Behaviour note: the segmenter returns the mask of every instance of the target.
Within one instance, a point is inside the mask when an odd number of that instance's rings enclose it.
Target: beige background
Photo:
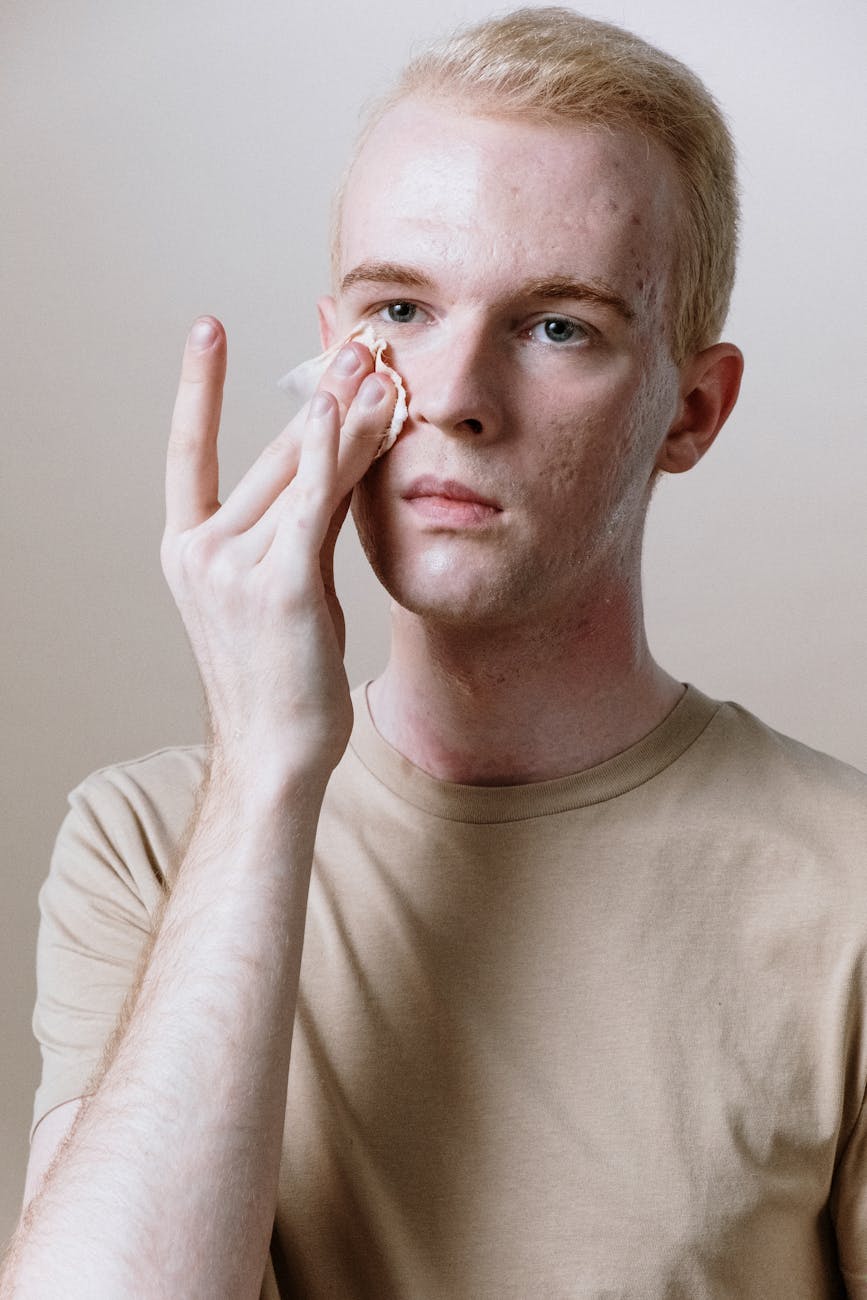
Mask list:
[[[378,89],[416,42],[454,22],[493,12],[482,0],[240,3],[197,0],[6,0],[0,12],[0,328],[2,332],[3,726],[2,1096],[0,1238],[17,1217],[38,1054],[30,1035],[37,894],[69,788],[96,766],[201,736],[197,681],[158,565],[164,440],[184,334],[195,314],[212,311],[226,324],[231,354],[224,423],[225,482],[231,483],[286,417],[285,399],[273,383],[291,362],[318,349],[313,302],[327,284],[324,234],[330,188],[347,151],[361,100]],[[778,727],[867,768],[863,683],[867,629],[864,535],[867,453],[864,423],[864,56],[867,9],[857,0],[661,0],[598,0],[592,12],[638,30],[691,64],[710,84],[730,117],[742,154],[744,233],[740,278],[728,334],[744,348],[749,364],[740,406],[708,460],[692,474],[664,485],[653,507],[646,563],[651,640],[664,665],[713,694],[737,698]],[[383,657],[385,603],[347,534],[340,558],[349,628],[349,669],[352,682],[375,672]]]

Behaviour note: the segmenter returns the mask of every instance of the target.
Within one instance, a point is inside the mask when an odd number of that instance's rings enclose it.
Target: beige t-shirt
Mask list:
[[[738,705],[714,703],[691,686],[668,718],[644,740],[598,768],[561,780],[511,788],[468,787],[435,781],[386,745],[374,729],[359,690],[352,743],[327,789],[312,880],[290,1075],[278,1209],[264,1296],[493,1300],[566,1297],[650,1300],[811,1300],[845,1294],[867,1298],[867,1121],[861,1109],[867,1081],[867,777],[768,729]],[[84,1093],[132,978],[164,875],[171,878],[204,760],[202,748],[169,749],[95,773],[74,791],[42,894],[35,1027],[45,1059],[33,1117]]]

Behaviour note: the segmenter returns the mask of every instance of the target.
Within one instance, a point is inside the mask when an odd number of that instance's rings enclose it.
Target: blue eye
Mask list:
[[[566,344],[583,341],[589,337],[589,331],[578,322],[563,317],[548,317],[531,327],[531,333],[541,326],[545,332],[545,340],[557,344]]]
[[[418,309],[416,305],[410,302],[400,300],[388,304],[384,307],[380,309],[380,314],[383,310],[388,313],[388,319],[391,323],[400,324],[407,324],[412,322]]]

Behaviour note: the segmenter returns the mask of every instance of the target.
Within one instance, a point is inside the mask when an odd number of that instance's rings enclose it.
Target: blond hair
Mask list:
[[[672,355],[677,362],[718,340],[728,311],[735,271],[738,217],[738,196],[733,142],[719,107],[698,77],[679,61],[619,27],[588,18],[563,6],[524,8],[460,30],[424,50],[409,63],[394,86],[367,106],[352,158],[335,197],[332,224],[332,260],[336,283],[344,197],[351,171],[368,136],[390,108],[410,97],[439,98],[465,103],[470,110],[498,117],[518,117],[556,125],[568,120],[580,125],[637,130],[666,148],[675,161],[683,202],[672,287],[670,337]]]

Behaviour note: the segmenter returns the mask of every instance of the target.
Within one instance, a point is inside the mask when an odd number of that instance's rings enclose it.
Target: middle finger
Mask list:
[[[225,535],[238,534],[254,526],[293,478],[297,471],[303,434],[309,406],[309,401],[278,436],[264,450],[243,476],[212,520],[212,525]],[[331,392],[337,400],[341,426],[362,381],[373,369],[373,359],[368,348],[361,344],[349,343],[339,352],[326,372],[319,386]]]

